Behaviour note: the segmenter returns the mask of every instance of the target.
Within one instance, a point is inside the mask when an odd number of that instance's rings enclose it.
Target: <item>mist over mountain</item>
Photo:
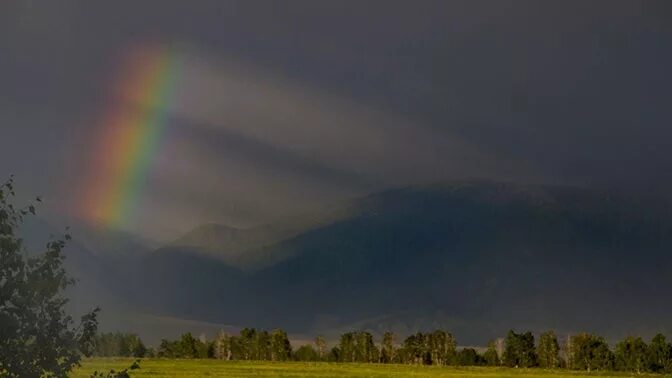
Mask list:
[[[212,357],[229,359],[283,359],[437,364],[560,367],[579,370],[672,371],[672,268],[672,106],[668,106],[672,81],[672,0],[597,0],[587,1],[407,0],[319,1],[124,0],[111,2],[0,1],[0,113],[0,235],[0,297],[0,341],[19,349],[0,348],[0,369],[71,363],[62,355],[91,345],[83,337],[74,344],[64,321],[34,321],[72,315],[74,320],[100,306],[97,349],[109,349],[97,356],[143,355],[135,333],[162,358]],[[62,252],[66,260],[40,267],[30,258],[50,249],[45,262]],[[62,329],[63,341],[34,344],[35,335],[55,335]],[[479,348],[509,333],[508,341],[486,351]],[[56,312],[33,300],[54,297],[55,303]],[[445,332],[454,334],[459,352],[447,358],[453,343]],[[77,284],[66,286],[60,265]],[[84,317],[83,336],[95,333]],[[68,239],[64,250],[48,241]]]
[[[184,251],[190,254],[196,253],[222,261],[233,267],[243,270],[255,270],[272,265],[290,256],[292,252],[270,248],[279,242],[295,237],[308,230],[331,224],[340,220],[348,218],[355,209],[349,202],[317,209],[310,213],[285,217],[274,223],[270,223],[251,228],[243,229],[217,224],[207,224],[197,227],[168,245],[160,249],[160,253]]]
[[[295,334],[336,334],[344,329],[363,328],[378,332],[390,329],[403,334],[439,326],[450,330],[465,344],[483,344],[512,327],[537,331],[552,328],[560,332],[594,331],[613,339],[634,331],[642,334],[670,330],[672,322],[665,322],[672,306],[662,299],[672,286],[672,259],[669,252],[672,241],[672,213],[667,202],[623,197],[572,187],[522,185],[487,181],[454,181],[434,185],[403,188],[371,194],[343,205],[337,216],[318,216],[250,229],[237,229],[221,225],[206,225],[193,230],[170,245],[145,254],[120,268],[106,287],[140,313],[199,322],[232,326],[282,327]],[[144,335],[152,341],[157,335]]]

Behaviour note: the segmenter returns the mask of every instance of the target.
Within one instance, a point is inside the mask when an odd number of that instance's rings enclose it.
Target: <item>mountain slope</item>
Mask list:
[[[672,306],[659,300],[672,288],[670,249],[672,245],[672,217],[667,204],[655,204],[572,188],[514,185],[489,182],[454,182],[431,186],[402,189],[374,194],[348,204],[348,215],[330,223],[323,223],[272,244],[243,251],[259,256],[285,256],[259,269],[243,271],[220,260],[187,249],[156,252],[141,264],[142,277],[152,277],[162,283],[151,294],[164,312],[212,322],[269,327],[281,326],[295,332],[326,332],[354,326],[381,329],[388,326],[400,331],[443,326],[453,330],[464,342],[483,343],[513,327],[534,329],[555,328],[561,332],[596,330],[612,337],[635,331],[650,332],[647,323],[672,328],[672,324],[659,321],[672,310]]]
[[[197,227],[157,252],[163,252],[197,254],[223,262],[230,266],[243,270],[249,271],[261,269],[291,256],[291,251],[274,250],[270,247],[282,241],[287,240],[307,231],[327,225],[349,217],[352,210],[350,206],[333,206],[321,209],[312,214],[306,214],[284,218],[276,222],[246,229],[241,229],[219,224],[208,224]]]

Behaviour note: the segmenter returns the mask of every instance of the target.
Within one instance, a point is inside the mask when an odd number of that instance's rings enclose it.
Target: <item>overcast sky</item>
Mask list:
[[[87,189],[80,179],[91,157],[93,140],[100,132],[123,56],[130,47],[163,46],[175,52],[181,60],[176,100],[168,110],[165,133],[154,157],[138,206],[136,232],[155,238],[168,238],[200,223],[217,222],[245,227],[385,188],[456,178],[479,177],[520,182],[566,184],[622,190],[636,194],[665,193],[672,191],[672,73],[672,1],[472,1],[159,1],[4,1],[0,6],[0,178],[15,173],[22,191],[44,195],[50,211],[68,213]]]

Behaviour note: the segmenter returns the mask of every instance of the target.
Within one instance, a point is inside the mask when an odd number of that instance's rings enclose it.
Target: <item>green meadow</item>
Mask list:
[[[522,376],[535,377],[627,377],[636,375],[624,373],[604,372],[593,372],[589,373],[563,370],[523,369],[480,367],[451,367],[375,364],[359,364],[319,362],[315,363],[297,362],[275,362],[225,361],[209,359],[196,360],[190,359],[144,359],[140,363],[141,368],[131,372],[131,377],[276,377],[518,377]],[[81,368],[74,371],[71,377],[78,378],[88,377],[95,371],[108,371],[112,369],[123,369],[133,363],[133,359],[98,358],[84,360]],[[655,376],[661,376],[641,374],[636,377]]]

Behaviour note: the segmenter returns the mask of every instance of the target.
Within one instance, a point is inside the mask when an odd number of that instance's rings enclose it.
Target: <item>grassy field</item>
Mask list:
[[[517,377],[521,376],[536,377],[561,377],[565,376],[578,377],[622,377],[635,375],[614,373],[609,374],[566,371],[550,371],[538,369],[517,369],[474,367],[442,367],[394,365],[360,364],[304,363],[291,362],[283,363],[259,362],[245,362],[241,361],[229,362],[214,360],[181,360],[148,359],[140,361],[141,369],[132,372],[132,377],[317,377]],[[88,359],[83,362],[83,366],[74,372],[72,378],[89,377],[94,370],[106,371],[128,367],[133,361],[132,359]]]

